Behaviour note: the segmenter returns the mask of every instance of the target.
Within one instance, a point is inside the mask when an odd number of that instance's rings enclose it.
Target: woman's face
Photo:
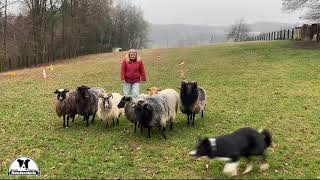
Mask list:
[[[135,60],[137,57],[137,52],[131,52],[130,51],[129,56],[131,60]]]

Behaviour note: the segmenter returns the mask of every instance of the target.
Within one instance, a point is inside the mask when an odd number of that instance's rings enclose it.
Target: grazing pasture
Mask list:
[[[0,178],[7,178],[6,174],[13,160],[18,156],[29,156],[36,161],[42,174],[39,178],[226,178],[222,173],[224,163],[219,161],[197,160],[187,155],[194,147],[199,136],[207,136],[211,137],[232,132],[241,127],[268,128],[272,133],[276,148],[267,150],[270,169],[260,173],[257,167],[249,174],[235,178],[315,178],[320,176],[320,140],[320,50],[300,49],[287,40],[281,42],[259,42],[222,44],[207,46],[170,49],[140,50],[140,54],[144,60],[148,81],[141,86],[140,93],[149,87],[156,86],[162,89],[171,88],[177,89],[180,85],[179,63],[184,60],[186,70],[185,75],[187,80],[195,80],[206,90],[208,101],[203,120],[198,114],[194,127],[188,126],[186,116],[179,111],[173,131],[166,131],[167,139],[163,138],[155,127],[149,140],[146,131],[133,133],[134,125],[123,117],[120,120],[120,125],[107,127],[106,123],[97,119],[86,128],[81,117],[76,117],[74,124],[70,120],[68,129],[63,128],[63,121],[56,116],[54,107],[56,89],[63,88],[73,89],[83,84],[93,87],[102,87],[108,92],[122,92],[122,85],[119,79],[120,59],[124,56],[125,52],[84,56],[53,65],[54,71],[47,70],[47,79],[42,79],[42,68],[34,68],[17,71],[17,76],[11,77],[0,73]],[[245,168],[242,160],[241,171]],[[157,59],[160,53],[161,59]]]

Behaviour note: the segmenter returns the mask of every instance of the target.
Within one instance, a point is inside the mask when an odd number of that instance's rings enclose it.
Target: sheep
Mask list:
[[[195,116],[197,114],[201,111],[201,115],[203,118],[203,116],[207,101],[207,97],[206,93],[204,89],[198,86],[196,81],[189,82],[185,81],[182,81],[181,84],[180,92],[180,96],[181,100],[180,109],[182,113],[187,114],[188,124],[191,123],[188,121],[192,120],[192,126],[194,126]]]
[[[134,106],[136,105],[137,101],[145,98],[149,96],[145,94],[139,94],[141,95],[127,96],[123,96],[117,107],[120,108],[124,108],[126,118],[131,122],[135,124],[135,128],[134,132],[136,132],[137,124],[139,128],[140,127],[140,123],[136,120],[136,118],[134,110]],[[142,132],[142,127],[141,130]]]
[[[53,92],[57,95],[56,106],[56,115],[57,113],[58,117],[62,117],[63,115],[63,126],[67,128],[69,127],[69,119],[70,117],[74,120],[75,115],[77,114],[75,102],[75,91],[68,92],[70,91],[66,89],[60,89]],[[67,119],[67,123],[66,121]]]
[[[115,125],[115,120],[117,121],[117,125],[119,125],[119,119],[121,115],[124,115],[124,109],[122,108],[118,108],[117,106],[121,100],[122,98],[122,96],[118,93],[114,93],[108,94],[104,93],[106,94],[101,94],[97,97],[99,97],[98,104],[98,109],[97,113],[98,117],[102,120],[107,121],[107,125],[111,120],[113,121],[113,125]]]
[[[150,138],[150,132],[152,127],[158,127],[161,132],[163,137],[166,139],[166,134],[165,136],[164,132],[166,129],[166,123],[169,122],[171,123],[170,128],[171,131],[173,127],[173,122],[174,122],[179,105],[179,96],[177,92],[175,90],[171,89],[167,89],[162,91],[158,94],[157,95],[148,97],[143,100],[139,100],[136,105],[135,108],[135,112],[137,121],[139,121],[143,127],[148,128],[148,138]]]
[[[96,113],[98,109],[98,95],[106,92],[101,88],[91,88],[87,86],[81,85],[83,86],[78,87],[76,93],[76,109],[78,114],[84,116],[84,120],[86,123],[86,127],[90,126],[89,125],[89,116],[91,115],[93,116],[92,121],[93,122],[95,118]]]
[[[161,90],[161,88],[157,87],[151,87],[147,89],[146,89],[148,93],[148,95],[154,95],[158,94]]]

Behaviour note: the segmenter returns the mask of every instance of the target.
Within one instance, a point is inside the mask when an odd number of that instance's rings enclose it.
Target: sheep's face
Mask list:
[[[66,98],[66,94],[70,91],[66,89],[60,89],[58,90],[57,90],[54,92],[57,96],[57,100],[62,101]]]
[[[190,95],[197,91],[198,88],[197,83],[196,81],[186,82],[188,81],[182,81],[181,84],[181,93],[188,95]]]
[[[101,95],[103,96],[98,96],[102,99],[103,107],[107,109],[111,109],[112,107],[111,99],[113,98],[112,94],[110,94],[106,96]]]
[[[88,98],[89,96],[89,89],[91,88],[83,85],[79,87],[78,86],[77,90],[82,98]]]
[[[119,108],[124,108],[125,104],[133,99],[131,98],[133,97],[127,96],[123,96],[121,100],[117,106]]]
[[[148,95],[152,95],[150,96],[155,95],[159,93],[160,90],[161,92],[161,89],[157,87],[152,87],[147,89],[146,89],[148,93]]]
[[[144,127],[149,127],[149,123],[152,118],[152,106],[148,103],[142,100],[141,100],[139,101],[138,101],[135,107],[135,112],[137,120],[141,122]]]

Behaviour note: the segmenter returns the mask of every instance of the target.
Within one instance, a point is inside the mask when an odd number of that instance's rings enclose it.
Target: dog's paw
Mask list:
[[[268,169],[269,169],[269,164],[267,163],[260,165],[260,171],[264,171]]]
[[[238,174],[238,170],[239,162],[235,162],[231,163],[227,163],[224,168],[223,173],[227,176],[231,177],[239,175]]]
[[[253,169],[253,164],[248,164],[245,170],[242,174],[245,174],[243,175],[250,173]]]

